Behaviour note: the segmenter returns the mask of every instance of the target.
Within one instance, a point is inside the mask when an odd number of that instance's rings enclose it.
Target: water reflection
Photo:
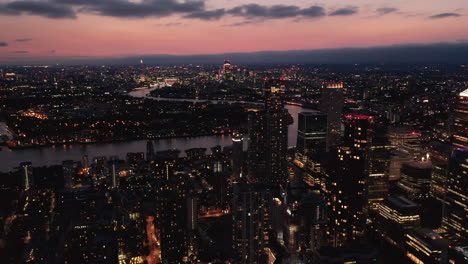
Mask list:
[[[34,166],[46,166],[60,164],[64,160],[80,160],[84,154],[90,157],[103,156],[117,156],[124,159],[128,152],[146,152],[146,141],[140,140],[141,141],[119,142],[115,143],[95,144],[82,145],[78,144],[74,145],[61,145],[36,148],[13,150],[3,147],[0,153],[0,171],[8,171],[19,165],[20,162],[27,161],[31,161]],[[230,135],[218,135],[212,136],[160,139],[153,141],[156,151],[172,149],[177,149],[181,150],[181,155],[185,155],[184,151],[189,148],[200,147],[207,148],[210,154],[210,148],[219,145],[223,147],[232,144]],[[294,119],[294,123],[289,126],[289,135],[288,140],[289,146],[295,146],[297,135],[297,116],[299,112],[304,111],[302,107],[288,105],[286,107]],[[133,91],[128,94],[136,97],[145,97],[152,89]],[[0,122],[0,133],[5,128],[5,124]],[[163,99],[159,98],[156,100],[178,100],[176,99]],[[246,149],[247,140],[245,140],[244,148]]]

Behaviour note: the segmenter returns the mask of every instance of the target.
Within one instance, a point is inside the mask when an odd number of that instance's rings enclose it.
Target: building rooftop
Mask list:
[[[413,208],[418,206],[417,204],[406,198],[402,196],[388,196],[387,199],[388,201],[394,205],[395,205],[400,208]]]
[[[460,93],[460,96],[467,97],[468,97],[468,89]]]

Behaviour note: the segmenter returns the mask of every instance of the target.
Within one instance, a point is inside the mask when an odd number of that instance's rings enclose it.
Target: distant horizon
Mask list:
[[[264,50],[249,52],[236,52],[196,54],[143,54],[112,56],[67,56],[26,58],[10,60],[0,60],[0,65],[11,66],[50,64],[71,65],[99,65],[104,64],[139,65],[141,60],[148,65],[172,65],[195,64],[220,64],[225,59],[232,60],[234,64],[422,64],[427,63],[450,64],[468,64],[468,41],[460,41],[456,42],[420,43],[398,44],[383,46],[356,47],[279,50]]]

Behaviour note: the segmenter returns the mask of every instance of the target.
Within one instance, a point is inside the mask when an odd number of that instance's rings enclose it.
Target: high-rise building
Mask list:
[[[316,111],[314,112],[302,112],[298,114],[298,132],[296,148],[296,159],[303,163],[307,163],[308,160],[311,159],[317,160],[319,156],[324,154],[326,150],[327,124],[327,115],[320,112]]]
[[[373,220],[374,229],[376,230],[380,237],[382,237],[393,245],[399,247],[404,241],[404,235],[408,229],[420,227],[420,215],[419,213],[420,209],[418,205],[402,196],[388,196],[384,201],[378,204],[376,214]]]
[[[331,174],[327,188],[329,192],[328,201],[331,209],[330,216],[330,227],[329,234],[332,245],[336,247],[345,245],[347,242],[359,239],[363,234],[366,221],[366,210],[367,206],[366,183],[368,177],[367,164],[368,152],[371,145],[373,117],[364,115],[348,115],[345,124],[345,129],[344,146],[338,147],[337,152],[336,170]]]
[[[155,153],[154,146],[152,142],[153,141],[148,140],[147,143],[147,148],[146,157],[148,161],[153,160],[155,157]]]
[[[157,225],[160,231],[161,251],[161,256],[163,263],[183,263],[189,260],[191,254],[190,250],[190,229],[189,220],[195,205],[193,200],[189,199],[188,192],[189,188],[187,179],[188,175],[181,173],[173,173],[168,179],[158,181],[156,188],[156,204],[157,218],[156,216]]]
[[[115,163],[112,163],[111,168],[111,172],[112,180],[111,187],[113,188],[117,188],[118,184],[117,178],[116,165]]]
[[[271,195],[269,189],[265,185],[258,183],[249,184],[244,178],[238,183],[234,184],[233,189],[232,215],[233,221],[233,248],[237,257],[235,263],[250,264],[254,264],[265,263],[261,260],[266,257],[266,250],[269,244],[269,234],[271,226],[270,219],[269,210],[271,199]]]
[[[369,210],[376,210],[379,203],[383,201],[387,196],[389,192],[389,181],[391,149],[390,144],[386,136],[386,128],[380,127],[375,129],[375,135],[369,153],[368,160],[368,170],[369,174],[367,184],[367,197]]]
[[[232,136],[232,144],[233,148],[232,155],[232,168],[231,183],[238,182],[243,168],[243,158],[244,154],[243,149],[243,135],[239,133],[234,133]]]
[[[468,90],[466,90],[459,94],[457,104],[455,109],[452,132],[453,132],[453,145],[458,148],[468,148]]]
[[[427,229],[411,229],[405,236],[405,242],[404,246],[406,250],[406,255],[413,263],[418,264],[423,263],[434,264],[438,264],[447,263],[448,241],[444,239],[437,233],[431,230]]]
[[[344,101],[343,96],[343,83],[341,82],[338,83],[332,82],[329,83],[325,82],[322,85],[322,93],[320,101],[319,110],[323,112],[327,115],[327,128],[326,151],[329,152],[333,146],[339,146],[341,135],[341,118],[343,105]]]
[[[429,160],[432,164],[432,170],[430,190],[430,195],[434,198],[440,202],[444,202],[446,191],[446,181],[447,167],[449,160],[452,148],[451,144],[439,142],[435,142],[430,144],[427,150],[427,156]]]
[[[21,172],[22,186],[24,191],[28,191],[30,189],[34,186],[34,181],[33,174],[32,163],[30,162],[21,162],[20,165]]]
[[[89,160],[88,155],[84,155],[82,158],[82,167],[86,169],[89,167]]]
[[[405,193],[407,197],[418,200],[428,198],[431,182],[431,176],[432,164],[427,161],[417,161],[413,162],[408,162],[403,164],[401,171],[401,178],[397,186]]]
[[[65,189],[69,189],[73,188],[74,184],[73,178],[74,168],[74,161],[70,160],[67,160],[62,162],[62,166],[64,179],[64,185]]]
[[[277,82],[270,81],[265,84],[265,106],[263,110],[250,113],[248,122],[249,124],[249,145],[248,149],[249,167],[249,176],[252,181],[279,184],[285,183],[287,179],[287,162],[286,158],[288,143],[288,121],[290,117],[288,112],[284,107],[280,89]]]
[[[453,151],[448,167],[447,188],[444,211],[442,222],[442,228],[446,233],[446,237],[451,240],[457,242],[468,242],[468,164],[468,148],[458,149]]]
[[[299,203],[297,214],[300,220],[298,242],[299,247],[302,252],[307,252],[311,255],[325,244],[325,227],[327,223],[326,219],[326,204],[323,198],[319,195],[311,193],[306,195],[305,195]]]

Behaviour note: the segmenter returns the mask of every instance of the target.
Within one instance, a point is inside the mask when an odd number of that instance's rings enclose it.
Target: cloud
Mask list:
[[[206,11],[201,11],[193,12],[183,17],[188,18],[195,18],[205,20],[217,20],[224,16],[226,14],[225,9],[218,9],[214,10]]]
[[[1,5],[0,6],[0,14],[7,15],[19,15],[23,14],[36,15],[54,19],[69,18],[76,18],[76,14],[71,7],[57,4],[50,2],[24,1],[14,1]]]
[[[250,19],[257,18],[274,19],[287,18],[300,17],[298,16],[309,17],[320,17],[325,16],[325,12],[323,7],[317,6],[312,6],[308,8],[303,9],[297,6],[291,5],[279,5],[267,6],[255,4],[248,4],[236,7],[235,7],[227,11],[227,13],[234,16],[238,16],[245,17]]]
[[[306,17],[320,17],[325,16],[325,11],[323,7],[317,6],[312,6],[308,8],[306,8],[301,10],[301,15],[302,15]]]
[[[359,12],[357,7],[345,7],[347,8],[343,8],[337,9],[330,13],[329,16],[346,16],[353,15]]]
[[[9,53],[23,54],[29,53],[29,51],[13,51]]]
[[[49,50],[48,53],[56,53],[56,50]]]
[[[375,11],[381,16],[385,15],[396,12],[400,9],[390,7],[386,7],[384,8],[379,8]]]
[[[298,19],[309,18],[318,18],[326,16],[326,12],[324,8],[316,5],[305,8],[294,5],[286,5],[282,4],[269,6],[254,3],[241,5],[230,9],[226,9],[222,8],[213,10],[206,9],[205,0],[92,0],[46,0],[42,1],[24,0],[15,0],[4,4],[0,4],[0,15],[19,15],[23,14],[36,15],[51,18],[76,18],[76,13],[84,13],[121,18],[165,17],[173,15],[180,14],[185,18],[208,20],[218,20],[227,15],[246,18],[248,21],[258,19],[275,19],[294,18]],[[333,16],[339,16],[352,15],[358,12],[358,7],[347,7],[334,10],[328,15]],[[397,9],[391,8],[382,8],[377,12],[386,13],[394,12]]]
[[[248,21],[243,21],[230,24],[222,25],[225,27],[235,27],[247,25],[259,24],[260,23],[264,21],[254,21],[246,20]]]
[[[0,42],[0,47],[4,47],[8,46],[8,43],[4,42]]]
[[[191,13],[205,11],[204,7],[205,7],[204,1],[199,0],[195,0],[180,2],[177,0],[145,0],[141,2],[132,2],[121,0],[106,0],[98,2],[99,1],[83,0],[63,0],[67,3],[74,5],[84,5],[79,11],[93,14],[105,16],[129,18],[156,17],[164,17],[181,13]]]
[[[157,24],[154,26],[164,27],[168,27],[177,26],[184,25],[183,23],[179,22],[170,22],[168,23]]]
[[[431,19],[438,19],[452,17],[460,17],[461,15],[457,13],[441,13],[439,14],[434,15],[428,17]]]
[[[16,39],[15,42],[27,42],[32,41],[32,38],[25,38],[21,39]]]

